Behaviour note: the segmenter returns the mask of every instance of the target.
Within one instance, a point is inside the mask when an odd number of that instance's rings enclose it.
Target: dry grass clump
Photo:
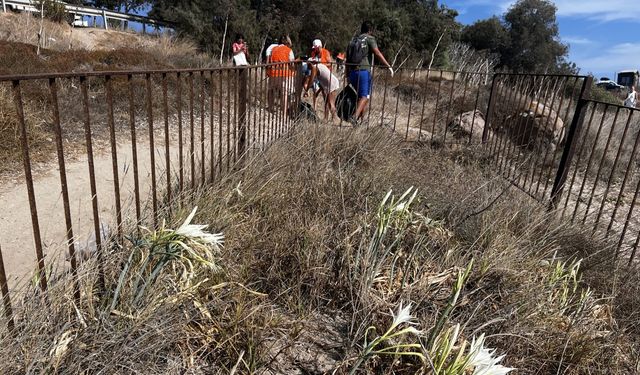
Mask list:
[[[212,188],[193,195],[183,208],[175,208],[173,220],[156,232],[131,232],[131,239],[105,253],[105,291],[99,292],[94,261],[82,264],[82,305],[73,305],[68,274],[55,281],[49,304],[29,291],[18,308],[17,342],[5,333],[0,346],[0,373],[54,370],[61,373],[93,372],[196,373],[412,373],[467,374],[488,368],[503,375],[513,366],[521,373],[632,373],[637,370],[638,332],[638,299],[626,286],[635,276],[611,280],[613,262],[606,247],[571,228],[562,226],[537,205],[490,172],[480,150],[439,151],[403,144],[382,130],[346,130],[308,129],[277,143]],[[182,232],[168,230],[177,227],[195,204],[200,208],[193,222],[209,224],[212,230],[224,233],[224,246],[218,249],[197,241],[182,247],[167,239]]]

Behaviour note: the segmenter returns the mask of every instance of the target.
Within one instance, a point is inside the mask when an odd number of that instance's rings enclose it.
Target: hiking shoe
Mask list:
[[[348,120],[348,122],[354,126],[355,127],[359,126],[358,125],[358,122],[356,118],[352,117],[351,116]]]

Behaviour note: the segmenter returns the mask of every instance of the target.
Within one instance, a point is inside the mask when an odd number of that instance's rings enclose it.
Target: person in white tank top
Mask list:
[[[327,120],[329,112],[332,114],[332,121],[335,117],[336,112],[335,101],[340,85],[339,79],[334,75],[332,73],[326,65],[313,61],[309,61],[309,65],[311,69],[311,73],[305,81],[304,86],[305,93],[309,90],[311,84],[317,78],[323,93],[325,105],[324,110],[324,119]]]

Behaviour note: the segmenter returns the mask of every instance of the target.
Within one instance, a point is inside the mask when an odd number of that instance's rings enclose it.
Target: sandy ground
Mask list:
[[[0,188],[0,205],[3,213],[0,217],[0,239],[9,285],[13,288],[26,277],[32,276],[37,264],[27,189],[23,178],[4,180]],[[34,181],[36,203],[45,257],[47,266],[68,264],[65,258],[67,251],[64,210],[57,159],[53,156],[50,165],[38,166]],[[75,243],[79,249],[91,249],[95,241],[88,161],[85,153],[65,161]],[[152,167],[150,150],[154,151],[158,200],[167,187],[165,155],[165,138],[163,130],[159,125],[154,132],[154,147],[149,142],[148,130],[140,129],[138,133],[137,150],[142,219],[151,212],[151,177]],[[113,232],[115,227],[115,204],[114,181],[110,148],[103,147],[94,152],[95,173],[100,223],[105,230]],[[132,143],[126,134],[122,133],[117,146],[118,169],[123,223],[136,224],[135,198]],[[206,175],[208,179],[211,151],[209,121],[206,117],[204,142],[205,146],[204,159],[201,152],[199,121],[196,122],[195,147],[194,153],[196,182],[201,180],[201,161],[205,159]],[[177,184],[179,179],[179,147],[176,127],[172,125],[169,149],[172,184]],[[185,186],[189,186],[191,173],[189,147],[189,130],[184,128],[183,170]],[[217,131],[214,130],[215,148],[214,161],[217,161]],[[223,152],[227,152],[223,141]]]

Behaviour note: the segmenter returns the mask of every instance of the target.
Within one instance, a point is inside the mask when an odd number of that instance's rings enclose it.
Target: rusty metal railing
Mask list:
[[[272,64],[233,68],[43,74],[0,77],[0,117],[16,130],[19,142],[6,145],[7,158],[21,159],[23,174],[17,178],[24,183],[8,184],[0,203],[9,216],[2,227],[2,252],[12,258],[0,257],[0,284],[8,327],[13,329],[13,318],[9,293],[11,285],[17,285],[19,277],[29,273],[33,258],[39,290],[46,294],[49,276],[47,269],[62,261],[55,259],[57,248],[65,247],[74,284],[73,296],[77,303],[81,297],[77,274],[78,264],[85,257],[95,257],[100,268],[105,247],[123,241],[125,228],[134,228],[139,225],[157,226],[159,220],[193,190],[220,180],[253,153],[263,150],[273,141],[288,134],[294,128],[300,87],[294,76],[289,79],[268,78],[272,70],[281,68],[296,72],[296,64]],[[98,286],[104,286],[104,273],[100,271]],[[25,186],[28,198],[23,202],[10,202],[22,199]],[[31,235],[17,235],[30,227]],[[51,170],[53,158],[58,170]],[[6,176],[13,171],[3,170]]]
[[[16,207],[11,213],[17,227],[30,229],[32,233],[16,239],[10,228],[0,232],[0,283],[7,326],[14,327],[9,288],[19,272],[27,273],[35,263],[38,287],[45,294],[55,248],[64,247],[75,283],[72,296],[78,301],[81,297],[77,281],[78,262],[90,255],[101,265],[104,247],[122,241],[125,233],[139,225],[155,226],[192,191],[218,181],[254,153],[264,151],[272,142],[288,134],[302,117],[340,129],[354,126],[346,117],[331,117],[331,106],[324,105],[349,85],[358,87],[361,82],[350,81],[344,64],[326,64],[340,85],[324,91],[307,77],[311,65],[298,63],[229,68],[43,74],[0,77],[0,121],[7,121],[16,131],[18,142],[9,146],[3,165],[23,170],[14,187],[17,203],[0,199],[0,205]],[[373,68],[368,106],[356,126],[386,128],[408,142],[418,142],[437,147],[457,147],[474,144],[488,153],[498,173],[532,197],[578,223],[592,226],[594,235],[616,237],[618,252],[627,255],[632,263],[637,251],[640,225],[634,215],[640,187],[637,157],[640,135],[637,111],[588,99],[592,79],[584,76],[529,74],[495,74],[404,68],[398,68],[393,76],[385,69]],[[58,171],[48,171],[53,157]]]

